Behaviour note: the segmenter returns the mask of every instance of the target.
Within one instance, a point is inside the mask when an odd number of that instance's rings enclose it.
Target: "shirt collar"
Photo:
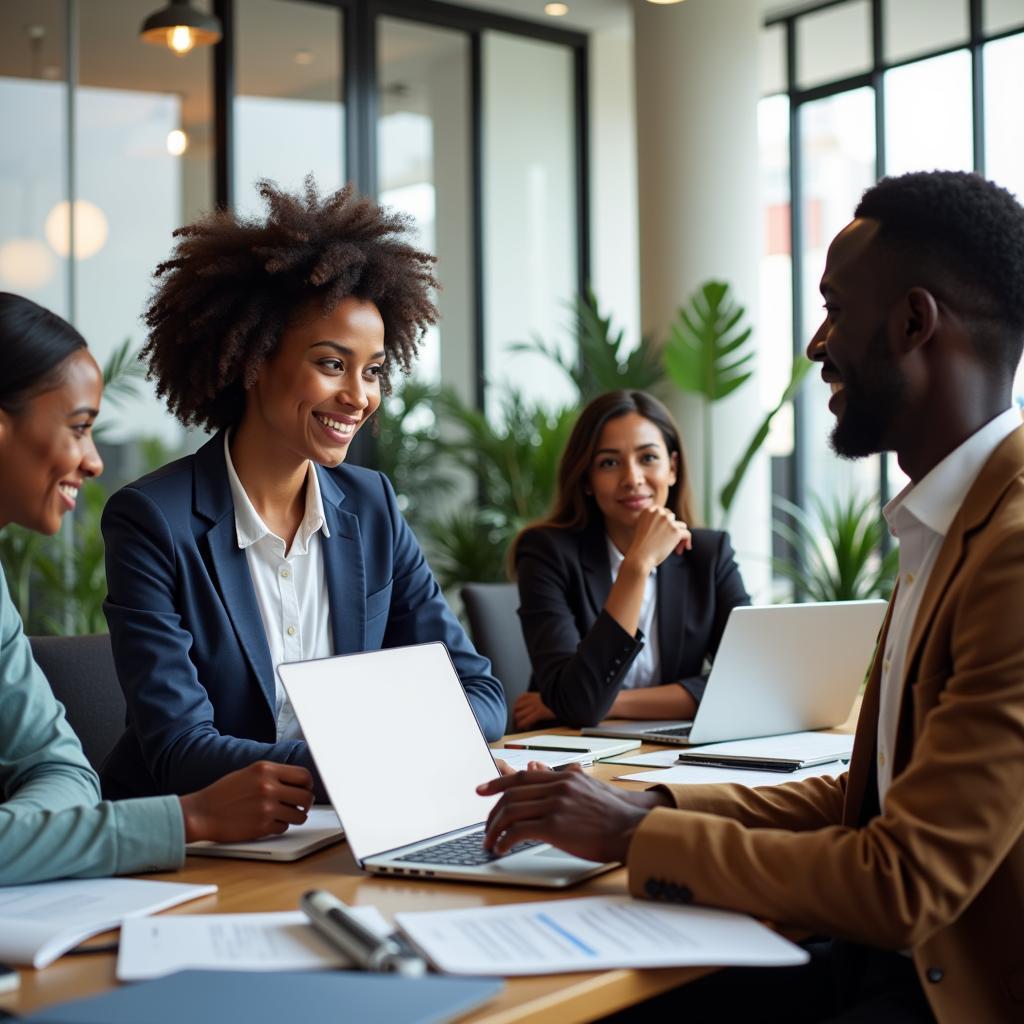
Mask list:
[[[229,484],[235,509],[236,531],[238,546],[243,550],[267,536],[275,536],[256,511],[238,477],[230,455],[229,444],[230,432],[225,432],[224,453]],[[305,495],[305,512],[293,545],[294,554],[306,554],[311,537],[319,530],[329,539],[330,535],[326,521],[318,476],[313,465],[309,461],[307,473]]]
[[[886,505],[883,511],[892,531],[896,536],[905,511],[938,535],[945,536],[973,483],[994,451],[1006,437],[1021,425],[1021,416],[1017,407],[1011,407],[991,420],[950,453],[935,466],[916,484],[910,483]]]

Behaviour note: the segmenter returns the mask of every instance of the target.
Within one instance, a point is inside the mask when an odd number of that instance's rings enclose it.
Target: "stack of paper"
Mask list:
[[[217,891],[217,885],[196,885],[123,878],[62,881],[0,888],[0,959],[39,968],[47,966],[62,954],[93,935],[118,927],[128,918],[146,916]]]
[[[217,915],[182,915],[126,921],[122,927],[116,976],[123,982],[155,978],[185,969],[262,971],[269,970],[302,970],[351,967],[351,961],[320,937],[303,911]],[[366,926],[382,937],[391,934],[391,928],[375,907],[351,907],[351,911]]]
[[[806,952],[749,917],[709,908],[675,906],[636,900],[624,895],[501,905],[454,910],[398,913],[395,919],[409,940],[442,972],[472,975],[529,975],[631,967],[702,966],[785,966],[805,963],[809,958]]]

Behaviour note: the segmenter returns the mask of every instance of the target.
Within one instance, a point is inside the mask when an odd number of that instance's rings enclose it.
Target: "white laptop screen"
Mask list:
[[[475,785],[497,775],[493,760],[444,645],[435,643],[281,665],[278,670],[328,793],[344,827],[352,852],[359,859],[484,821],[497,797],[483,798],[475,793]]]

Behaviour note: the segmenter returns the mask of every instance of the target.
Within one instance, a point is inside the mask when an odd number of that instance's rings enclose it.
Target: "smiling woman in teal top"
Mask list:
[[[0,886],[61,877],[87,877],[170,869],[182,865],[185,842],[202,839],[225,841],[242,840],[284,831],[289,824],[303,822],[312,799],[312,779],[306,768],[263,761],[227,775],[204,789],[185,796],[163,796],[113,802],[100,800],[99,781],[32,654],[0,569]],[[58,531],[64,514],[74,509],[80,487],[103,470],[91,433],[102,393],[102,375],[79,333],[62,319],[22,297],[0,292],[0,343],[4,364],[0,389],[0,530],[12,522],[50,536]]]

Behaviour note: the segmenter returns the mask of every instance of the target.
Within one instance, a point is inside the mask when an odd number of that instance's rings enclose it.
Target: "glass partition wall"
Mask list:
[[[508,353],[509,346],[534,334],[565,338],[568,306],[586,279],[586,37],[550,26],[428,0],[196,0],[195,5],[222,20],[222,43],[180,55],[140,40],[139,29],[161,0],[5,0],[0,6],[0,128],[9,144],[0,160],[0,288],[25,294],[67,317],[82,330],[102,363],[119,345],[141,346],[152,271],[171,251],[173,229],[216,205],[256,212],[255,182],[264,176],[293,189],[312,171],[324,193],[346,182],[411,215],[420,245],[439,256],[441,323],[426,341],[417,372],[423,380],[450,386],[471,405],[498,407],[505,384],[513,381],[533,401],[543,401],[556,382]],[[108,441],[137,449],[142,438],[158,441],[161,451],[195,447],[203,438],[186,436],[154,399],[150,384],[140,384],[137,397],[104,410]],[[112,452],[123,477],[140,468],[139,458]],[[372,461],[372,446],[364,444],[354,457]],[[513,250],[524,256],[510,267]]]
[[[766,356],[777,359],[779,323],[787,322],[781,292],[791,294],[792,352],[802,352],[822,317],[818,286],[829,240],[850,218],[862,191],[883,175],[930,169],[978,170],[1024,199],[1024,123],[1019,112],[1019,98],[1024,92],[1024,4],[1017,0],[825,0],[769,19],[764,29],[761,152],[766,248],[762,258],[762,308],[780,313],[762,342]],[[822,402],[797,398],[791,447],[784,436],[771,453],[778,455],[773,468],[774,491],[806,508],[815,496],[828,504],[837,498],[874,498],[883,503],[907,482],[893,457],[840,463],[827,449],[831,420]],[[1017,377],[1016,400],[1024,407],[1024,366]]]

